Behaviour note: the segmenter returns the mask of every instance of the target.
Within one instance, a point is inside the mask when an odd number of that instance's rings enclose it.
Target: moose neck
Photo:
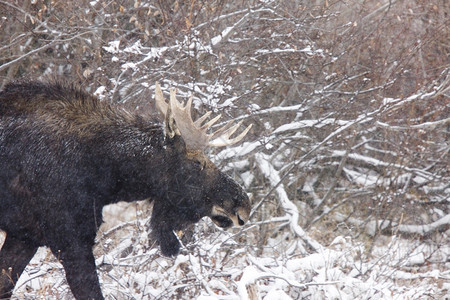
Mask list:
[[[95,156],[99,157],[107,174],[108,182],[106,187],[109,191],[104,204],[108,204],[120,201],[132,201],[148,199],[160,198],[165,191],[165,179],[167,175],[166,153],[164,143],[164,134],[160,124],[136,122],[132,124],[116,126],[115,130],[99,130],[97,134],[93,136],[92,142],[98,144],[100,140],[104,142],[100,150]],[[105,156],[107,159],[100,159]]]

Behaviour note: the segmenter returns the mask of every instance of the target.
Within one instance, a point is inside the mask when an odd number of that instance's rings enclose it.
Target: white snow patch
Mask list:
[[[103,49],[108,52],[114,54],[118,53],[119,51],[120,41],[110,41],[109,43],[108,41],[108,46],[104,46]]]

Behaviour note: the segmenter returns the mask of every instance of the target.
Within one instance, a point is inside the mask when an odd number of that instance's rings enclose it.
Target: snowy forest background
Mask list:
[[[109,299],[450,299],[450,33],[450,2],[445,0],[270,0],[238,1],[116,0],[102,1],[72,0],[0,0],[0,85],[18,78],[59,78],[78,84],[105,101],[110,101],[146,115],[156,115],[154,104],[154,82],[159,81],[166,92],[169,87],[177,87],[180,100],[194,94],[195,109],[200,113],[210,110],[222,114],[222,121],[239,120],[254,126],[243,144],[223,149],[211,149],[210,156],[221,168],[243,185],[251,197],[253,206],[250,222],[241,229],[220,230],[206,218],[184,235],[182,253],[176,259],[163,257],[148,238],[147,231],[151,207],[144,201],[127,206],[121,204],[105,209],[106,224],[101,227],[95,252],[103,293]],[[61,265],[44,247],[37,254],[20,279],[15,292],[18,299],[72,299]]]

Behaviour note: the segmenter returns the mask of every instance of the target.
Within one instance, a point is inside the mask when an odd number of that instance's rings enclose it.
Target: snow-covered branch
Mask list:
[[[450,118],[445,118],[447,119],[444,119],[432,122],[426,122],[419,124],[404,126],[391,125],[383,122],[377,121],[376,123],[377,125],[390,130],[402,130],[415,129],[432,130],[436,128],[437,127],[445,126],[449,124],[450,124]]]
[[[318,242],[308,236],[303,229],[299,226],[299,214],[297,206],[290,200],[284,188],[284,186],[281,182],[281,178],[275,168],[271,165],[270,161],[270,157],[259,153],[255,155],[256,162],[259,168],[264,175],[270,182],[271,186],[276,187],[276,191],[281,205],[287,214],[290,219],[290,227],[293,233],[304,241],[311,248],[316,251],[320,251],[322,247]],[[308,252],[304,249],[300,250],[305,254]]]

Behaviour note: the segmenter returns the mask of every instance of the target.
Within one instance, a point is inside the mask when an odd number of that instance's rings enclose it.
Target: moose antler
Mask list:
[[[184,107],[176,98],[176,89],[170,89],[170,97],[169,104],[166,103],[159,84],[156,81],[155,90],[156,105],[159,111],[166,117],[167,113],[171,113],[178,129],[185,142],[187,147],[191,150],[203,150],[209,146],[212,147],[221,147],[235,144],[242,140],[252,126],[252,123],[240,134],[232,139],[231,137],[241,125],[242,121],[239,122],[233,125],[233,121],[228,122],[225,126],[210,134],[207,133],[208,129],[214,125],[219,119],[221,115],[215,117],[204,124],[203,124],[211,114],[211,112],[207,112],[195,121],[192,120],[191,112],[192,100],[192,95],[189,99],[186,105]]]

